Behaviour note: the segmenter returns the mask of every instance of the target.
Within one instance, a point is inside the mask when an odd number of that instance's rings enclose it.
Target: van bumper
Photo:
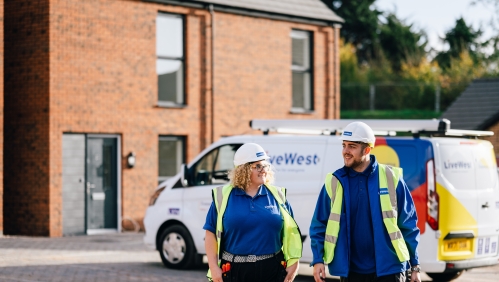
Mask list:
[[[453,272],[461,270],[469,269],[474,268],[491,266],[499,264],[499,256],[495,256],[493,257],[489,257],[477,259],[464,260],[456,261],[446,261],[446,267],[444,272]]]

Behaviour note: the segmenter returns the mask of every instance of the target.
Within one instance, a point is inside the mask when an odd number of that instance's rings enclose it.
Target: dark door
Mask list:
[[[98,229],[117,229],[118,220],[117,207],[117,138],[88,137],[87,140],[86,185],[87,217],[87,230]]]

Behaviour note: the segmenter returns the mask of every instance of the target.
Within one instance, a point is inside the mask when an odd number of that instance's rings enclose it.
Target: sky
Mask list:
[[[481,4],[471,5],[472,0],[376,0],[375,5],[380,10],[385,12],[394,11],[398,18],[404,19],[407,24],[413,23],[416,28],[424,29],[428,35],[429,45],[439,51],[449,48],[443,44],[439,38],[444,36],[446,31],[454,27],[456,20],[462,16],[468,25],[472,25],[477,30],[480,26],[484,32],[483,39],[487,39],[499,31],[493,29],[490,23],[490,19],[494,16],[496,11],[493,5],[485,5]]]

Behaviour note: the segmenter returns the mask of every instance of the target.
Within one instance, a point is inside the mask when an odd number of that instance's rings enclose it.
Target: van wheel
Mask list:
[[[176,269],[184,269],[194,267],[196,264],[199,256],[196,251],[191,237],[186,228],[180,225],[174,225],[165,229],[162,233],[159,241],[158,248],[162,262],[166,267]]]
[[[436,281],[441,282],[450,281],[455,279],[459,277],[464,271],[462,270],[460,271],[453,272],[435,273],[426,273],[428,276],[432,278],[432,281]]]

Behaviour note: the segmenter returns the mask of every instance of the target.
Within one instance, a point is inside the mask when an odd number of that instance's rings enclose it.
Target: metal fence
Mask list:
[[[405,109],[426,110],[433,110],[436,112],[444,111],[452,102],[465,88],[468,84],[457,84],[450,87],[444,88],[437,84],[409,83],[341,83],[341,106],[342,110],[401,110]]]

